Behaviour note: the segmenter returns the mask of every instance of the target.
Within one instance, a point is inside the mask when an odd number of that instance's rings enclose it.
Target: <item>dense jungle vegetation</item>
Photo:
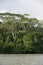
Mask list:
[[[11,54],[9,53],[13,54],[18,53],[16,54],[20,53],[18,54],[27,53],[25,54],[32,53],[43,53],[43,21],[41,21],[35,18],[29,18],[28,14],[21,14],[7,13],[0,13],[0,18],[1,18],[3,22],[0,22],[0,53],[2,53]]]

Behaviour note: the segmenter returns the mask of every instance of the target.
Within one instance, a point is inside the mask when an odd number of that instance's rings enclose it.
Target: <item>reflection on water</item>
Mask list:
[[[0,55],[0,65],[43,65],[43,54],[39,55],[41,54],[26,54],[28,55],[24,54],[18,54],[10,55],[12,54],[6,55],[8,54],[4,55]]]

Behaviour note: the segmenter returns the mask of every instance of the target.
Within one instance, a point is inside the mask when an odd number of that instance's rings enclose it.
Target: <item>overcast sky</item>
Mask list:
[[[35,17],[39,19],[43,19],[43,0],[0,0],[0,12],[10,12],[19,13],[26,14],[30,14],[31,17]]]

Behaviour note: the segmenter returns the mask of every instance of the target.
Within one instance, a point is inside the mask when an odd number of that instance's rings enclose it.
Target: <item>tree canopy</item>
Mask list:
[[[1,23],[0,24],[0,53],[9,53],[7,54],[12,53],[43,53],[43,24],[39,22],[41,21],[35,18],[30,18],[26,17],[29,15],[27,14],[18,14],[10,13],[6,12],[8,13],[0,13],[0,18],[1,18],[3,22]]]

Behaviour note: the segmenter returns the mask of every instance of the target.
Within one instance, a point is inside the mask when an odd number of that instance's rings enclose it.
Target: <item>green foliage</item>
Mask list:
[[[28,16],[28,14],[23,14],[25,15],[20,14],[16,14],[10,13],[6,12],[8,13],[0,13],[0,17],[3,19],[3,23],[0,24],[0,53],[7,53],[8,54],[13,53],[11,54],[15,53],[19,54],[17,53],[43,53],[43,27],[41,22],[39,25],[39,20],[38,20],[35,18],[29,18],[25,16]],[[4,14],[5,17],[3,17]],[[19,18],[16,18],[17,17]]]
[[[6,54],[13,53],[14,53],[14,45],[11,41],[10,43],[7,44],[6,42],[5,45],[3,47],[3,53],[8,53]]]

